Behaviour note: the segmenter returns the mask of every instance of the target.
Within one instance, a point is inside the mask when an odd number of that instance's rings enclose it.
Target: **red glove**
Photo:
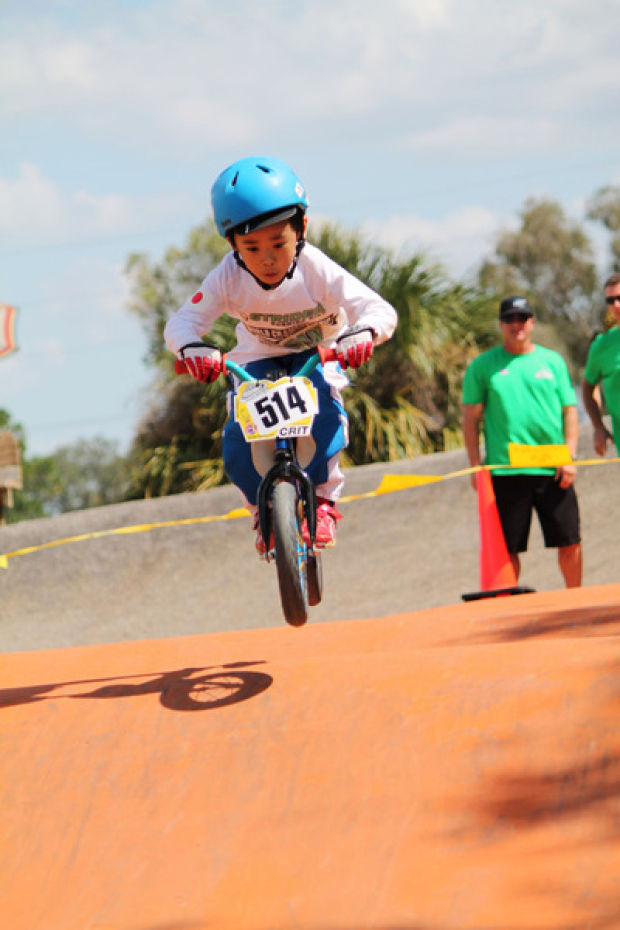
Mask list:
[[[222,355],[216,347],[197,342],[186,345],[178,352],[178,357],[184,361],[189,374],[200,382],[211,382],[216,380],[222,370]]]
[[[359,326],[348,329],[336,340],[336,353],[338,361],[342,367],[358,368],[372,357],[374,345],[374,331],[368,327]]]

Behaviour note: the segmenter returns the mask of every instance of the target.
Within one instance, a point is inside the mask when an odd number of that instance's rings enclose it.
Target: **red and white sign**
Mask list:
[[[17,309],[14,307],[0,302],[0,359],[14,351],[17,347],[15,341],[15,321]]]

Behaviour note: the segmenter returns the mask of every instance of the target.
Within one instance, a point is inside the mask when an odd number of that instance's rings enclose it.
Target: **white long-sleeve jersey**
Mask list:
[[[396,327],[397,315],[393,307],[371,289],[315,247],[307,243],[302,250],[293,274],[274,289],[265,291],[247,271],[239,267],[232,253],[227,254],[220,264],[207,275],[200,287],[169,320],[165,328],[164,337],[168,348],[175,353],[208,332],[217,318],[225,313],[240,321],[236,329],[237,345],[229,354],[231,360],[242,365],[259,358],[273,357],[322,345],[327,347],[334,346],[336,338],[352,325],[367,325],[375,332],[375,345],[390,339]]]

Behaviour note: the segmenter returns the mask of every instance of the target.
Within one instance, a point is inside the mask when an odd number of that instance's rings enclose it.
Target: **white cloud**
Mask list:
[[[119,236],[147,229],[154,224],[165,225],[166,221],[190,212],[193,205],[189,194],[170,194],[136,197],[115,194],[97,195],[84,190],[65,191],[44,175],[43,171],[33,163],[25,162],[20,167],[17,177],[8,179],[0,177],[0,237],[14,248],[26,242],[30,245],[69,243],[76,241],[85,243],[98,237]]]
[[[395,6],[403,17],[408,17],[415,23],[424,30],[447,27],[450,21],[451,0],[398,0]]]
[[[30,111],[43,111],[52,106],[71,106],[86,97],[95,90],[102,75],[97,73],[94,47],[88,40],[77,41],[55,29],[49,31],[32,26],[26,28],[19,38],[8,39],[0,44],[2,59],[0,70],[5,87],[12,87],[12,92],[3,98],[3,108],[8,115],[24,114]]]
[[[0,179],[0,234],[7,241],[14,241],[22,235],[30,237],[33,231],[39,230],[41,235],[45,235],[53,231],[62,213],[62,197],[60,191],[48,180],[44,177],[35,165],[28,163],[21,166],[18,178],[12,180]]]
[[[405,145],[413,151],[443,152],[450,151],[462,155],[479,157],[482,151],[485,155],[512,152],[516,149],[525,150],[546,148],[561,141],[560,126],[550,119],[515,119],[499,115],[495,117],[458,117],[436,128],[412,134]]]
[[[141,360],[145,347],[140,322],[127,311],[128,286],[120,265],[97,256],[62,265],[57,273],[45,276],[41,295],[18,301],[17,334],[18,351],[5,359],[0,367],[0,393],[3,405],[27,430],[29,451],[41,454],[80,436],[104,432],[128,441],[133,421],[138,419],[141,384],[147,379]],[[71,424],[65,437],[61,429],[64,423]]]
[[[559,0],[542,5],[536,0],[521,0],[517,5],[483,0],[385,0],[380,8],[368,0],[331,0],[289,5],[273,0],[258,5],[246,0],[226,9],[219,1],[163,0],[139,6],[99,5],[75,25],[68,18],[38,17],[10,20],[0,47],[0,82],[10,91],[4,95],[4,115],[56,121],[127,148],[156,146],[191,161],[219,147],[249,147],[259,138],[316,137],[320,133],[346,138],[353,124],[372,134],[374,122],[395,143],[451,148],[458,127],[476,130],[479,149],[497,144],[500,129],[513,125],[521,129],[516,141],[527,151],[534,137],[546,143],[573,137],[576,107],[584,119],[594,119],[596,95],[611,95],[620,75],[620,62],[609,32],[610,5],[606,0]],[[609,112],[597,115],[601,131],[609,122]]]
[[[470,274],[492,247],[494,238],[498,230],[509,226],[509,219],[496,212],[471,204],[450,212],[435,221],[414,215],[395,216],[383,222],[367,222],[360,231],[366,236],[401,254],[421,251],[431,259],[442,263],[453,276],[460,277]]]
[[[126,341],[142,345],[144,340],[139,321],[128,312],[129,286],[121,264],[96,255],[81,257],[69,263],[62,263],[57,272],[50,272],[44,276],[42,289],[38,295],[25,293],[18,301],[17,342],[22,352],[42,367],[59,369],[73,356],[95,352],[105,347]]]
[[[39,302],[47,307],[54,321],[54,330],[61,328],[68,334],[68,343],[78,350],[81,344],[91,347],[116,342],[130,332],[135,337],[140,328],[137,320],[129,315],[127,308],[129,297],[128,283],[119,264],[97,256],[81,258],[66,266],[55,276],[47,279],[46,296]],[[52,345],[56,340],[56,335],[47,337]]]

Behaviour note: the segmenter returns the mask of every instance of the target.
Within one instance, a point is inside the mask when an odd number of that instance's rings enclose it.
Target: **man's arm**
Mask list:
[[[463,404],[462,417],[462,427],[465,445],[470,465],[474,467],[481,465],[480,448],[480,426],[483,416],[485,406],[481,403],[475,404]],[[471,477],[471,484],[475,491],[476,488],[476,472]]]
[[[584,379],[582,385],[582,396],[585,409],[591,421],[594,428],[593,439],[594,448],[598,455],[603,456],[605,453],[608,439],[613,438],[605,426],[602,419],[602,408],[600,391],[597,385],[593,385]]]
[[[565,442],[573,459],[577,458],[578,432],[578,415],[576,405],[562,407],[563,429]],[[575,464],[557,467],[555,477],[561,487],[565,489],[571,486],[575,482],[577,471]]]

